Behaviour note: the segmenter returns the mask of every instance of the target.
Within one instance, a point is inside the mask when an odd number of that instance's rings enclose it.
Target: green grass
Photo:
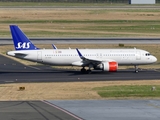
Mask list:
[[[160,97],[160,85],[156,85],[153,87],[156,87],[156,89],[157,90],[153,91],[151,89],[153,86],[151,85],[126,85],[126,86],[124,85],[122,86],[111,86],[99,87],[92,89],[95,90],[96,90],[100,96],[105,98],[108,97],[106,98],[113,97]]]
[[[151,13],[149,12],[156,12],[156,13],[160,12],[160,9],[144,9],[138,8],[140,9],[117,9],[119,10],[115,9],[110,9],[109,12],[112,12],[110,11],[114,12],[118,11],[121,12],[131,12],[129,13],[137,12],[137,14],[145,15],[140,13],[143,12],[145,12],[149,14]],[[106,10],[96,10],[99,11],[108,11]],[[156,5],[159,6],[160,4]],[[134,6],[134,5],[133,4],[133,6]]]
[[[58,38],[65,37],[80,37],[78,38],[85,37],[125,37],[123,36],[128,37],[130,37],[130,35],[114,34],[113,32],[112,34],[110,33],[111,34],[97,33],[92,33],[91,31],[87,33],[84,32],[86,31],[77,32],[79,31],[75,32],[57,32],[53,31],[55,32],[47,31],[33,31],[31,32],[25,32],[25,34],[29,37],[60,37]],[[0,31],[0,36],[3,37],[7,37],[7,38],[11,37],[9,30],[8,32],[1,31],[3,32]],[[132,35],[133,37],[133,34]]]
[[[17,24],[24,23],[22,24],[27,23],[71,23],[69,24],[76,23],[85,23],[83,24],[87,23],[86,24],[90,23],[107,24],[114,24],[112,23],[121,24],[127,24],[125,23],[130,24],[136,23],[143,24],[148,24],[146,25],[151,24],[159,24],[160,22],[160,20],[16,20],[12,19],[14,20],[0,20],[0,23],[15,23]]]
[[[152,24],[148,25],[147,24],[145,25],[138,24],[132,25],[132,24],[127,26],[120,24],[122,25],[112,26],[106,26],[108,25],[104,26],[105,25],[101,26],[101,25],[96,26],[92,26],[84,28],[81,28],[85,30],[99,31],[103,31],[118,32],[125,32],[140,33],[138,32],[145,33],[159,33],[160,29],[160,25],[159,24],[155,25],[156,24],[150,25]]]
[[[158,21],[135,21],[131,20],[133,21],[123,20],[16,20],[12,19],[14,20],[7,20],[3,21],[1,20],[0,22],[3,23],[14,23],[18,24],[22,23],[20,24],[24,23],[22,24],[27,23],[88,23],[86,24],[91,23],[102,23],[100,24],[105,23],[107,24],[108,22],[108,24],[113,23],[129,23],[130,22],[135,23],[139,22],[137,23],[141,22],[139,23],[147,22],[151,22],[149,23],[154,22],[155,23],[156,22],[160,22]]]
[[[85,36],[92,37],[127,37],[142,36],[146,36],[146,32],[148,36],[153,36],[149,34],[159,35],[160,27],[159,22],[160,24],[160,20],[113,20],[11,20],[7,20],[5,21],[1,21],[1,24],[5,24],[8,26],[7,24],[28,24],[32,30],[34,24],[40,24],[38,27],[43,29],[36,30],[24,31],[27,35],[27,36],[40,37],[38,36],[45,37],[62,37],[60,36],[67,37],[87,37]],[[6,36],[10,35],[9,29],[6,30],[2,29],[1,31],[0,29],[0,36]],[[47,25],[46,29],[45,27],[41,27],[39,26],[43,25],[47,23],[51,23],[50,28],[49,30]],[[53,26],[55,25],[53,24],[58,24],[57,23],[62,25],[58,27]],[[75,31],[73,32],[69,31],[71,30]],[[59,32],[57,31],[55,30],[59,30]],[[80,24],[82,25],[77,25]],[[61,27],[64,26],[63,28]],[[63,30],[65,31],[60,31]],[[106,33],[109,32],[108,34]],[[136,34],[138,33],[139,35]]]
[[[122,14],[127,14],[131,16],[130,12],[135,12],[135,17],[137,17],[137,20],[128,20],[125,17],[124,20],[118,19],[119,17],[115,20],[116,16],[113,20],[102,19],[92,18],[87,17],[80,19],[68,19],[67,17],[63,16],[65,12],[65,11],[60,12],[60,15],[61,13],[63,19],[62,19],[58,17],[54,19],[54,12],[53,15],[53,19],[48,19],[40,15],[38,15],[37,19],[28,18],[24,16],[20,17],[18,15],[17,19],[14,15],[2,15],[2,16],[0,20],[0,26],[3,27],[9,26],[11,24],[15,24],[19,25],[24,32],[30,37],[149,37],[159,37],[160,35],[160,27],[159,23],[160,23],[159,15],[158,14],[150,13],[151,12],[160,12],[160,9],[145,9],[141,10],[137,9],[129,10],[127,9],[123,10],[119,9],[113,10],[102,9],[100,10],[87,10],[84,12],[83,10],[79,13],[87,16],[88,14],[101,14],[109,12],[117,12],[121,11],[125,12]],[[6,37],[10,36],[9,28],[0,30],[0,37]],[[71,13],[67,13],[69,16],[74,18],[74,14],[72,17],[72,11]],[[150,20],[146,19],[146,16],[150,18],[150,16],[154,20]],[[22,3],[25,4],[38,4],[36,3]],[[24,25],[28,30],[29,31],[24,30]],[[63,3],[51,3],[54,4],[65,4]],[[147,12],[145,13],[139,13],[138,11],[143,12]],[[49,14],[48,13],[47,17],[51,15]],[[16,4],[22,4],[21,2]],[[76,5],[76,2],[75,4],[73,3],[69,3]],[[47,3],[42,3],[45,4],[49,4]],[[81,3],[77,3],[78,4],[83,4]],[[94,15],[90,16],[94,17]],[[5,1],[4,4],[6,4]],[[47,24],[47,26],[44,25]]]

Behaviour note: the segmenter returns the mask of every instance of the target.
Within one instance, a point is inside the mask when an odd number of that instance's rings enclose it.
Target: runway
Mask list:
[[[0,77],[1,77],[0,81],[1,85],[3,83],[12,83],[39,82],[75,82],[79,81],[83,82],[92,81],[108,81],[127,80],[155,80],[160,79],[160,70],[151,70],[153,69],[145,70],[140,70],[139,73],[134,73],[134,69],[120,70],[114,73],[110,72],[93,71],[92,74],[81,74],[79,70],[78,71],[73,69],[74,70],[68,69],[57,69],[53,68],[50,66],[43,65],[31,66],[27,66],[8,58],[1,55],[0,58]]]

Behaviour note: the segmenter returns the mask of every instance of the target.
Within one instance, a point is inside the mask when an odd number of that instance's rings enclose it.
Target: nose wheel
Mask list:
[[[135,73],[138,73],[139,72],[138,67],[137,65],[133,66],[135,67]]]

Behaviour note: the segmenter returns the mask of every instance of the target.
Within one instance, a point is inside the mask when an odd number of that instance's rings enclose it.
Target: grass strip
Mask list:
[[[5,23],[98,23],[103,24],[103,23],[107,24],[108,22],[108,24],[113,23],[125,23],[123,24],[130,23],[148,23],[146,24],[151,23],[155,23],[153,24],[158,23],[160,22],[160,20],[1,20],[0,22],[2,23],[0,24]]]
[[[120,86],[111,86],[97,87],[92,89],[95,90],[96,90],[99,95],[104,98],[111,97],[160,97],[160,85],[155,85],[154,88],[155,86],[155,90],[152,90],[152,87],[154,86],[150,85],[128,85],[126,86],[124,85]]]

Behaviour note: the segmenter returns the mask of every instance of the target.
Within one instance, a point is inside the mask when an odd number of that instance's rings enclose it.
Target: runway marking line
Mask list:
[[[156,70],[156,69],[153,71],[160,72],[160,70]]]
[[[42,70],[40,68],[31,66],[26,66],[28,67],[39,70]]]
[[[16,81],[14,81],[4,81],[7,83],[12,83]]]
[[[78,120],[83,120],[83,119],[79,117],[68,111],[56,105],[45,100],[42,100],[42,102],[47,104],[65,113],[77,119]]]

